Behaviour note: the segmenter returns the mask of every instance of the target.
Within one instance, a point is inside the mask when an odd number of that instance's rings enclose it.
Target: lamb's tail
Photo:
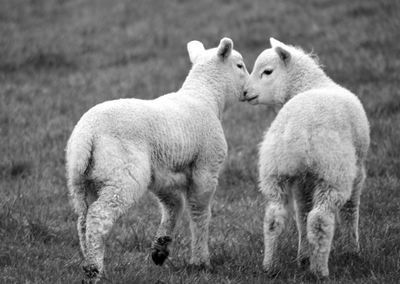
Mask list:
[[[91,132],[83,129],[78,124],[72,133],[67,145],[66,152],[66,167],[68,183],[68,187],[71,200],[76,213],[81,214],[87,209],[86,194],[86,190],[85,186],[86,182],[86,177],[92,156],[93,148],[93,136]]]

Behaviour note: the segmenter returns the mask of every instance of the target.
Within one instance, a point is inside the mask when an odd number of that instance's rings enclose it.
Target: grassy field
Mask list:
[[[85,111],[99,102],[124,97],[151,99],[178,89],[190,68],[185,44],[192,39],[202,40],[208,48],[216,46],[222,36],[229,36],[234,40],[236,49],[242,53],[250,71],[257,55],[267,46],[269,36],[315,51],[331,77],[357,94],[365,106],[370,121],[372,141],[368,161],[368,177],[362,198],[360,223],[361,253],[359,257],[350,257],[342,253],[339,231],[330,260],[330,283],[398,283],[400,274],[400,2],[395,0],[368,0],[252,1],[225,1],[84,0],[1,0],[0,8],[0,283],[78,283],[81,279],[81,260],[74,215],[68,202],[64,165],[64,148],[74,125]],[[210,239],[212,270],[196,270],[188,265],[190,238],[186,216],[179,224],[173,244],[170,261],[162,267],[155,266],[149,257],[150,245],[160,220],[157,205],[151,195],[146,195],[140,204],[119,220],[107,242],[106,265],[109,278],[104,283],[306,283],[313,281],[306,271],[297,269],[295,262],[297,239],[293,224],[288,229],[279,248],[281,273],[272,280],[262,272],[263,242],[262,229],[263,201],[257,189],[257,146],[274,116],[271,110],[237,102],[226,111],[223,121],[229,146],[229,155],[213,205]]]

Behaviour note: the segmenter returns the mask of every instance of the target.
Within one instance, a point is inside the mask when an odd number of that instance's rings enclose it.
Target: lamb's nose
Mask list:
[[[247,90],[244,90],[242,94],[239,99],[241,101],[245,101],[246,100]]]

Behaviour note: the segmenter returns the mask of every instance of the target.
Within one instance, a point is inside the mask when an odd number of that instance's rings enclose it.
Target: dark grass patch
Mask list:
[[[0,254],[0,267],[4,267],[11,266],[13,262],[11,256],[8,254]]]
[[[44,243],[42,244],[47,244],[58,241],[60,240],[58,235],[51,229],[45,224],[40,221],[42,220],[26,220],[23,225],[24,225],[25,238],[32,242],[32,241],[39,242]]]
[[[0,213],[1,220],[0,223],[0,233],[5,234],[12,236],[16,239],[25,244],[28,243],[37,242],[49,245],[49,244],[63,241],[63,237],[68,236],[62,232],[58,232],[51,228],[41,219],[35,218],[34,220],[33,218],[22,214],[15,207],[17,203],[12,204],[5,204],[3,209]]]
[[[388,117],[400,113],[400,96],[394,95],[394,96],[393,100],[376,104],[374,109],[368,113],[376,117],[381,117],[379,118]]]
[[[123,66],[128,65],[132,63],[136,64],[145,62],[150,61],[155,58],[159,57],[159,54],[154,50],[140,50],[142,51],[134,52],[130,52],[117,55],[115,59],[109,63],[108,63],[104,66],[100,67]]]
[[[375,15],[376,11],[376,5],[361,5],[359,6],[351,7],[345,14],[350,17],[369,17]]]
[[[32,169],[32,163],[28,161],[15,161],[17,162],[12,162],[11,166],[7,167],[4,165],[0,166],[0,171],[6,172],[12,179],[14,179],[27,176],[31,173]]]
[[[19,62],[18,61],[8,62],[7,59],[2,62],[0,60],[0,72],[9,73],[14,73],[18,71],[35,71],[67,70],[71,71],[77,69],[77,64],[68,58],[64,53],[56,52],[50,52],[40,51],[35,54],[31,55]]]

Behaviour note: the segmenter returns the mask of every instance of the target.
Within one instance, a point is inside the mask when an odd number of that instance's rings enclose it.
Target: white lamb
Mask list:
[[[346,230],[346,241],[354,253],[359,251],[358,225],[360,196],[365,177],[365,161],[370,142],[368,121],[364,109],[356,96],[330,79],[323,71],[315,60],[300,49],[282,43],[271,38],[270,42],[272,47],[262,52],[257,59],[242,99],[252,104],[265,104],[274,106],[280,110],[265,136],[259,151],[259,171],[260,189],[267,199],[264,223],[265,253],[263,264],[266,271],[272,272],[275,268],[274,252],[280,235],[288,218],[288,208],[294,205],[299,236],[298,263],[310,256],[310,270],[320,278],[329,276],[328,261],[334,230],[336,213],[340,213],[343,225]]]
[[[210,203],[217,186],[219,171],[227,153],[227,145],[220,120],[226,101],[241,96],[249,76],[240,54],[233,49],[233,41],[228,38],[222,38],[218,47],[206,50],[200,41],[192,41],[187,44],[189,56],[193,66],[181,88],[178,92],[165,95],[154,100],[124,99],[104,102],[94,107],[84,114],[71,134],[66,151],[68,186],[75,210],[78,215],[78,231],[81,248],[85,260],[83,268],[89,281],[96,282],[104,272],[103,261],[105,248],[104,239],[110,232],[114,223],[131,205],[135,204],[147,189],[157,196],[161,207],[162,219],[152,246],[152,259],[158,265],[162,265],[169,253],[168,249],[176,223],[182,211],[185,199],[189,212],[192,237],[191,248],[192,252],[191,263],[198,265],[209,265],[208,239],[210,215]]]

